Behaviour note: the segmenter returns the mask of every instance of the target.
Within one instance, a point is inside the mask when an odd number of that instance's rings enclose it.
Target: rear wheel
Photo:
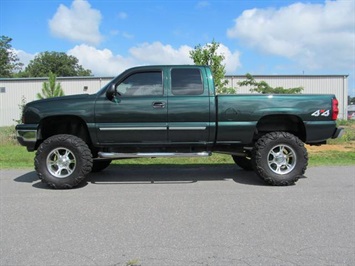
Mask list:
[[[81,139],[75,136],[63,134],[59,135],[55,135],[45,140],[40,146],[37,151],[35,159],[35,168],[40,179],[51,187],[54,188],[72,188],[79,184],[92,169],[92,157],[91,152],[86,143]]]
[[[268,183],[272,185],[285,186],[294,184],[305,172],[308,162],[308,156],[307,151],[302,141],[292,134],[287,132],[273,132],[265,135],[257,141],[253,150],[252,159],[253,167],[258,176],[260,177]]]

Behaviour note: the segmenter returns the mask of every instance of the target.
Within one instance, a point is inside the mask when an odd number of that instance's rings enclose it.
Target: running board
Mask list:
[[[117,153],[99,152],[98,155],[99,158],[109,159],[136,158],[146,158],[167,157],[207,157],[212,155],[212,153],[210,152],[187,153],[136,153]]]

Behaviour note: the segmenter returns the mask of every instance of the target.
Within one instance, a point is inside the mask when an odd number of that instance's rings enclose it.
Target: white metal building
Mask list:
[[[252,77],[257,81],[265,80],[271,87],[282,87],[286,88],[297,87],[304,87],[303,94],[335,94],[339,102],[339,110],[340,108],[339,118],[343,119],[347,119],[348,75],[257,75]],[[49,78],[0,78],[0,126],[7,126],[16,124],[15,120],[19,120],[21,115],[20,106],[23,98],[28,102],[35,100],[37,93],[41,93],[42,85]],[[85,93],[91,94],[96,92],[111,80],[114,77],[58,77],[56,82],[60,82],[65,95],[69,95]],[[230,75],[225,77],[229,82],[229,87],[237,88],[237,93],[250,93],[249,88],[245,87],[239,87],[238,82],[245,80],[245,75]]]
[[[41,92],[43,83],[48,81],[48,78],[0,78],[0,126],[7,126],[16,124],[15,120],[19,120],[21,115],[20,106],[22,102],[23,97],[27,103],[37,99],[36,95]],[[86,93],[90,94],[95,93],[112,79],[112,77],[58,77],[56,81],[60,83],[65,95],[69,95]]]

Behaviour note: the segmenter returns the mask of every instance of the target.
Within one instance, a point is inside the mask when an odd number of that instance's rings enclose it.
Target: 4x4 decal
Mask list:
[[[330,110],[327,110],[321,109],[319,110],[318,110],[312,113],[311,116],[319,117],[320,116],[324,116],[326,117],[330,115]]]

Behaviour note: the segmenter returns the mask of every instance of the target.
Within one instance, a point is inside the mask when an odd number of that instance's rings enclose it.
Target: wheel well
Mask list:
[[[40,136],[42,140],[44,140],[54,135],[61,134],[68,134],[76,136],[80,138],[89,145],[91,143],[90,138],[86,124],[81,118],[74,116],[54,116],[56,117],[51,117],[43,119],[40,124]]]
[[[304,124],[302,120],[298,116],[292,115],[271,115],[263,117],[259,120],[256,127],[257,131],[254,135],[254,140],[259,138],[269,132],[282,131],[291,133],[296,136],[304,142],[306,139],[306,132]]]

